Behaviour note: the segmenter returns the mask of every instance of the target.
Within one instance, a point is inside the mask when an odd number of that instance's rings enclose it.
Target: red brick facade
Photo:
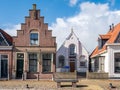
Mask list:
[[[17,36],[13,37],[13,47],[11,51],[9,52],[8,53],[10,57],[8,58],[10,59],[9,66],[9,70],[10,78],[14,78],[33,79],[51,79],[52,77],[52,73],[55,72],[55,65],[56,47],[56,38],[54,37],[52,37],[52,31],[50,30],[48,30],[48,24],[46,23],[44,23],[44,17],[41,17],[40,14],[40,10],[37,10],[35,4],[33,4],[33,9],[31,10],[29,10],[29,16],[27,17],[25,17],[25,23],[22,23],[21,26],[21,30],[17,30]],[[0,52],[2,52],[1,50]]]

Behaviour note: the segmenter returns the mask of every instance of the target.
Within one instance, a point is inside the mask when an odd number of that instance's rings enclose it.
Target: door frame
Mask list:
[[[23,62],[23,73],[24,73],[25,61],[25,52],[16,52],[15,61],[15,68],[16,72],[15,73],[15,77],[18,78],[17,75],[17,62],[18,60],[17,55],[19,54],[23,54],[24,55]]]
[[[76,69],[76,62],[74,61],[70,61],[69,64],[70,68],[70,72],[74,72]],[[71,63],[75,63],[73,64],[74,66],[74,71],[71,70],[72,66],[71,68]]]
[[[23,66],[22,69],[22,73],[23,75],[24,67],[24,60],[17,60],[16,65],[17,65],[16,70],[16,78],[22,78],[22,76],[20,77],[18,77],[18,61],[22,61]]]

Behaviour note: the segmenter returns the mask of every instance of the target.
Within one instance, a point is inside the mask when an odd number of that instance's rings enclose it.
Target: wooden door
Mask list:
[[[18,78],[22,78],[23,70],[23,60],[17,60],[17,73],[16,77]]]
[[[1,60],[1,77],[3,78],[7,78],[8,74],[8,61],[6,60]]]
[[[70,72],[74,72],[75,68],[75,62],[70,62]]]

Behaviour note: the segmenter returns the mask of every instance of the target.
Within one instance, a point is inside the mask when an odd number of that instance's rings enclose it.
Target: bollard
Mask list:
[[[112,83],[109,83],[109,87],[112,88],[113,88],[113,87]]]
[[[26,84],[26,88],[29,88],[28,84]]]

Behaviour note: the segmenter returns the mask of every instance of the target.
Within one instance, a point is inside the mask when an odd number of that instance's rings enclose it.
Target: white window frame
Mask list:
[[[39,32],[35,31],[31,31],[30,34],[30,38],[29,36],[30,42],[30,46],[38,46],[39,44],[39,40],[40,42],[39,37]],[[37,44],[31,44],[31,34],[34,33],[32,34],[37,33],[38,35],[38,40]]]

